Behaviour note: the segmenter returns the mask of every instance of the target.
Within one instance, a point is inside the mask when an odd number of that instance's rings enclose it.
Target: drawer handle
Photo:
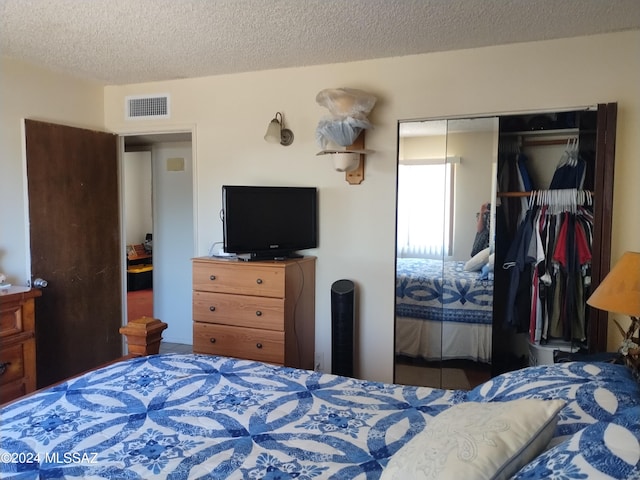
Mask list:
[[[3,375],[6,371],[7,367],[11,365],[11,362],[4,362],[0,363],[0,375]]]
[[[263,345],[261,343],[257,343],[256,346],[258,349],[262,349]]]
[[[262,317],[262,312],[260,311],[256,311],[256,316],[260,317],[261,315]]]
[[[210,275],[210,277],[209,277],[211,281],[212,281],[216,280],[216,276],[214,275]]]
[[[263,282],[263,280],[259,278],[256,280],[257,285],[258,284],[262,284]]]
[[[211,337],[209,341],[213,344],[216,343],[216,339],[213,337]]]
[[[213,312],[216,310],[216,307],[214,306],[210,306],[209,309],[212,313]]]

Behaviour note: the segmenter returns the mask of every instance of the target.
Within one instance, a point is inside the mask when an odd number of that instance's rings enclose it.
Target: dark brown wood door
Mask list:
[[[122,316],[122,296],[117,149],[117,135],[30,120],[25,122],[32,278],[42,277],[49,283],[36,304],[36,326],[37,384],[40,388],[117,358],[122,355],[122,341],[119,332]]]
[[[591,293],[595,290],[609,272],[610,268],[611,246],[611,236],[613,209],[613,197],[615,157],[615,144],[617,121],[617,102],[616,103],[598,104],[595,162],[594,173],[594,226],[592,250]],[[589,344],[589,353],[607,352],[607,338],[608,312],[593,308],[589,308],[588,326]]]

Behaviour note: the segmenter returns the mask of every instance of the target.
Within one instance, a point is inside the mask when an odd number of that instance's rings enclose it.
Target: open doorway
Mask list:
[[[153,317],[153,208],[152,197],[153,187],[151,147],[145,146],[135,147],[126,145],[123,160],[124,229],[124,234],[126,246],[126,260],[127,322],[144,316]]]
[[[193,192],[193,166],[191,132],[178,132],[124,136],[122,162],[123,222],[124,227],[123,240],[127,251],[126,262],[127,321],[144,316],[151,316],[169,324],[163,335],[164,341],[183,344],[192,344],[191,305],[191,259],[195,254]]]

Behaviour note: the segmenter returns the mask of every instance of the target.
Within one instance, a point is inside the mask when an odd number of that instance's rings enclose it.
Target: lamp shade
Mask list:
[[[632,317],[640,317],[640,252],[626,252],[607,275],[586,302],[591,306],[605,311],[618,313],[628,315]]]
[[[272,143],[281,143],[281,124],[275,117],[269,124],[266,132],[264,138],[267,142]]]

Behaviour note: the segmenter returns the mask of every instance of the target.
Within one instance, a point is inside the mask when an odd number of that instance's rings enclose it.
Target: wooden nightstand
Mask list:
[[[11,287],[0,290],[0,403],[4,403],[36,390],[36,356],[34,299],[43,294],[40,290],[23,287]]]

